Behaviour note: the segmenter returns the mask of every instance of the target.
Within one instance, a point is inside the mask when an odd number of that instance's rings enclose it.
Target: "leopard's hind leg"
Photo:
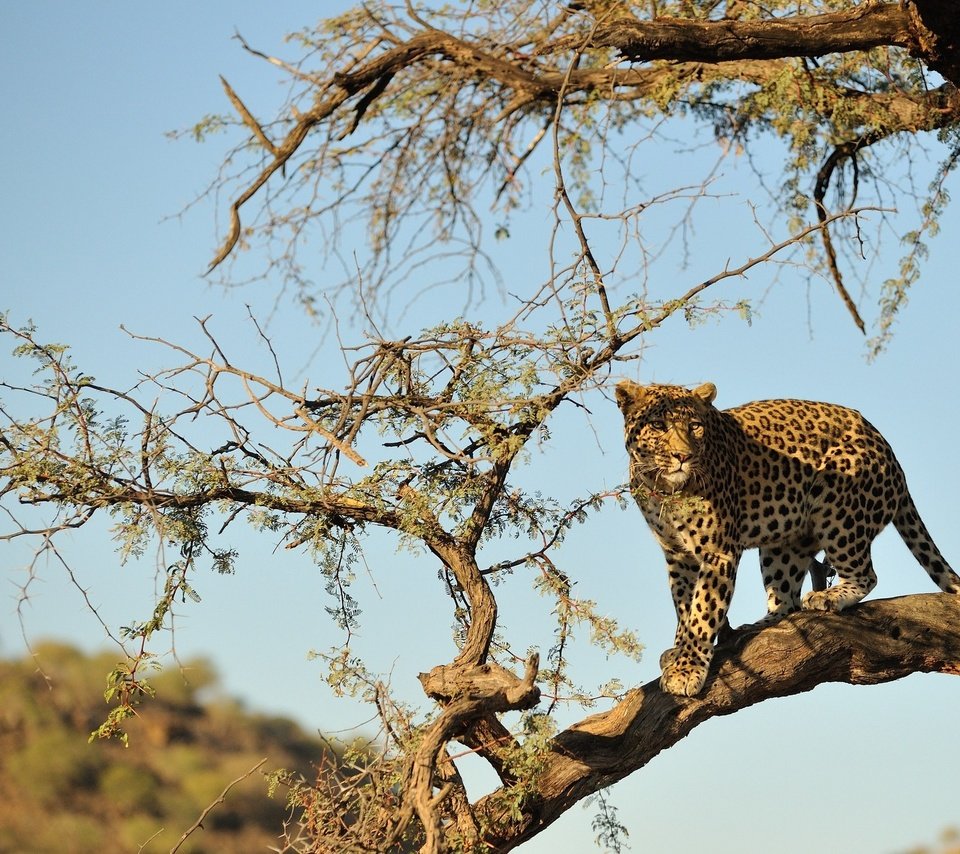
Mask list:
[[[813,557],[817,550],[815,542],[804,542],[764,546],[760,548],[760,561],[764,586],[767,598],[767,614],[762,622],[772,623],[801,608],[801,589]]]
[[[822,591],[813,590],[804,596],[802,606],[807,610],[840,611],[859,602],[876,586],[877,578],[873,568],[870,550],[872,537],[853,538],[852,542],[842,537],[836,542],[824,544],[827,560],[835,571],[839,581],[834,586]]]

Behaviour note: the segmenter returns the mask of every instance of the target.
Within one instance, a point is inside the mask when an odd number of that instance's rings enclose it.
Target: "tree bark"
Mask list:
[[[702,694],[694,698],[680,698],[662,693],[656,681],[634,690],[612,710],[588,717],[556,736],[534,795],[526,800],[517,819],[508,818],[502,790],[479,801],[474,812],[496,830],[484,840],[494,851],[507,852],[541,832],[581,799],[629,775],[686,736],[698,725],[716,716],[731,714],[765,700],[806,692],[823,683],[873,684],[892,681],[917,672],[937,672],[960,675],[960,598],[939,592],[863,603],[840,614],[800,612],[762,630],[742,627],[717,651],[711,674]]]
[[[911,19],[906,9],[897,4],[872,4],[866,3],[847,11],[820,15],[744,21],[665,18],[643,21],[620,18],[607,24],[598,22],[592,44],[616,47],[624,57],[636,61],[663,60],[705,62],[712,63],[747,59],[768,60],[796,56],[819,56],[830,53],[866,50],[883,45],[911,46],[914,40],[911,30]]]
[[[928,67],[937,72],[956,86],[960,88],[960,12],[954,3],[942,2],[942,0],[915,0],[907,5],[913,21],[913,27],[918,39],[918,50],[912,54],[924,60]]]
[[[627,59],[637,62],[657,60],[686,61],[709,63],[749,60],[770,60],[791,57],[810,57],[889,46],[902,47],[955,85],[960,86],[960,19],[955,4],[928,0],[910,0],[902,3],[864,2],[849,11],[819,15],[745,21],[724,19],[712,21],[666,18],[642,21],[621,16],[607,23],[599,19],[590,42],[594,46],[614,47]],[[573,46],[572,36],[562,41],[563,46]]]

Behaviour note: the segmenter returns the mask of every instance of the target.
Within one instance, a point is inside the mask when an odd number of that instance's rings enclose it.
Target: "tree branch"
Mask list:
[[[817,175],[813,197],[818,219],[822,226],[821,235],[827,264],[838,292],[848,312],[862,334],[866,334],[866,327],[852,298],[845,286],[837,261],[837,257],[827,222],[828,212],[823,200],[837,166],[849,159],[853,163],[854,173],[854,186],[852,196],[848,206],[852,206],[856,199],[857,177],[858,173],[857,156],[860,150],[884,138],[885,134],[873,132],[864,135],[855,140],[837,145],[821,167]]]
[[[911,16],[914,28],[918,34],[919,50],[915,55],[923,56],[929,67],[940,74],[956,86],[960,87],[960,19],[955,6],[932,0],[914,0],[905,5]]]
[[[668,60],[716,63],[746,59],[767,60],[801,56],[819,56],[829,53],[866,50],[883,45],[914,47],[910,15],[897,3],[862,3],[852,10],[834,13],[748,21],[663,18],[645,21],[624,17],[597,26],[591,47],[615,47],[627,59],[634,61]],[[576,36],[557,40],[549,46],[551,50],[577,48]]]
[[[703,695],[682,699],[663,693],[655,681],[635,690],[613,709],[587,718],[553,738],[552,751],[537,782],[537,795],[522,806],[520,818],[509,820],[503,814],[503,789],[479,800],[474,811],[482,824],[498,828],[484,839],[493,851],[506,853],[546,828],[578,801],[642,768],[656,755],[675,744],[706,720],[735,712],[768,699],[803,693],[823,683],[875,684],[892,681],[921,671],[960,675],[960,598],[939,592],[863,603],[841,614],[800,612],[759,631],[747,627],[734,633],[729,641],[719,648]]]
[[[448,742],[460,736],[478,720],[510,710],[532,708],[540,699],[540,690],[534,685],[539,666],[539,655],[533,654],[528,661],[522,680],[498,665],[488,664],[470,668],[455,665],[438,667],[419,677],[428,694],[445,702],[445,708],[424,734],[416,753],[412,756],[406,772],[404,805],[393,838],[399,838],[415,812],[423,827],[425,836],[422,854],[437,854],[444,849],[441,816],[437,808],[454,791],[450,781],[434,794],[438,764]],[[391,838],[383,850],[388,850],[394,842]]]
[[[240,209],[256,195],[267,192],[264,185],[296,156],[315,132],[320,135],[319,154],[308,171],[336,170],[345,153],[336,147],[363,123],[374,126],[402,93],[460,91],[482,81],[487,92],[474,115],[480,135],[532,117],[540,128],[550,112],[584,105],[591,96],[608,103],[653,101],[658,106],[668,91],[681,100],[691,91],[731,81],[763,86],[782,77],[793,58],[859,52],[883,46],[904,49],[955,84],[960,80],[960,26],[933,2],[865,2],[842,12],[751,20],[654,17],[651,21],[624,14],[607,14],[620,6],[606,3],[586,4],[592,13],[560,15],[562,23],[517,40],[516,32],[458,30],[457,35],[425,23],[419,16],[388,21],[358,44],[360,59],[352,51],[331,57],[331,68],[309,78],[310,108],[302,112],[291,104],[287,136],[280,142],[270,142],[232,90],[227,91],[241,118],[271,156],[255,167],[253,181],[245,177],[229,211],[230,230],[207,271],[212,271],[231,254],[243,235]],[[940,126],[960,115],[954,84],[948,92],[876,87],[866,91],[830,78],[833,89],[887,134]],[[512,161],[511,176],[526,158],[514,156],[508,134],[495,137],[487,162]],[[456,100],[438,100],[436,109],[447,127],[466,105]],[[434,152],[423,155],[432,163],[442,160],[457,136],[433,139]],[[423,147],[423,119],[433,108],[411,121],[410,131],[418,146]],[[823,117],[845,135],[841,108]],[[570,56],[579,51],[590,52],[590,62],[571,68]],[[631,69],[614,58],[617,53],[627,62],[653,64]],[[465,203],[454,192],[450,205],[461,212]],[[386,229],[380,239],[389,243]]]

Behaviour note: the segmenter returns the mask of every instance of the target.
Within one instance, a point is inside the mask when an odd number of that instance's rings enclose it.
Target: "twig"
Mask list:
[[[561,165],[559,136],[560,116],[570,76],[579,62],[581,54],[578,52],[568,68],[558,96],[553,125],[554,159],[554,168],[556,179],[556,191],[570,217],[581,248],[582,255],[591,271],[606,322],[609,341],[613,344],[618,340],[618,332],[608,298],[602,272],[586,237],[582,223],[582,218],[570,198],[566,188]],[[592,37],[595,27],[588,39]]]
[[[863,212],[873,211],[890,213],[891,209],[877,206],[865,206],[831,215],[821,222],[808,226],[780,242],[771,246],[763,254],[750,258],[736,268],[726,267],[723,271],[694,286],[678,298],[664,305],[656,316],[646,318],[634,328],[620,333],[620,343],[627,343],[648,330],[659,326],[679,309],[686,305],[703,291],[717,283],[728,278],[744,276],[749,270],[765,262],[790,245],[798,243],[811,234],[842,218],[859,216]],[[602,351],[594,360],[606,362],[610,357]],[[632,315],[642,315],[642,311],[633,311]]]
[[[814,192],[814,199],[817,216],[822,227],[821,234],[828,266],[836,288],[847,310],[862,333],[866,334],[865,324],[843,282],[828,226],[828,214],[823,200],[835,169],[843,160],[850,159],[854,166],[856,180],[857,155],[860,150],[883,139],[887,134],[875,130],[854,140],[837,145],[818,171]],[[852,206],[856,196],[856,182],[854,188],[854,195],[850,202]]]
[[[240,33],[241,32],[235,30],[234,38],[238,40],[245,51],[285,71],[289,74],[297,79],[312,83],[316,82],[314,77],[301,71],[301,70],[278,58],[267,54],[250,46]]]
[[[218,805],[223,803],[228,792],[235,786],[254,773],[267,762],[267,757],[265,757],[249,770],[239,777],[230,782],[213,802],[204,809],[197,820],[188,830],[184,832],[180,839],[172,849],[170,849],[170,854],[174,854],[192,833],[203,826],[203,822],[209,813]]]
[[[144,842],[138,846],[138,850],[137,854],[141,854],[153,840],[159,836],[164,832],[164,828],[162,827],[152,835]]]
[[[359,466],[363,467],[367,465],[366,460],[351,447],[339,439],[316,422],[302,406],[297,406],[294,411],[307,424],[306,429],[319,434],[331,445],[341,452]],[[255,404],[262,409],[255,399]],[[290,427],[287,429],[300,429]]]

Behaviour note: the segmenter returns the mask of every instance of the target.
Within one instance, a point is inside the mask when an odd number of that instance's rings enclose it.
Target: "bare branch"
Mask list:
[[[866,328],[853,300],[845,286],[837,262],[836,254],[827,223],[828,213],[823,200],[835,170],[844,160],[850,160],[853,164],[855,179],[854,190],[848,207],[852,207],[856,197],[857,154],[862,149],[884,138],[884,134],[873,132],[850,142],[836,146],[818,172],[813,197],[817,214],[822,227],[820,233],[823,243],[829,269],[838,292],[848,312],[861,333],[866,334]]]

